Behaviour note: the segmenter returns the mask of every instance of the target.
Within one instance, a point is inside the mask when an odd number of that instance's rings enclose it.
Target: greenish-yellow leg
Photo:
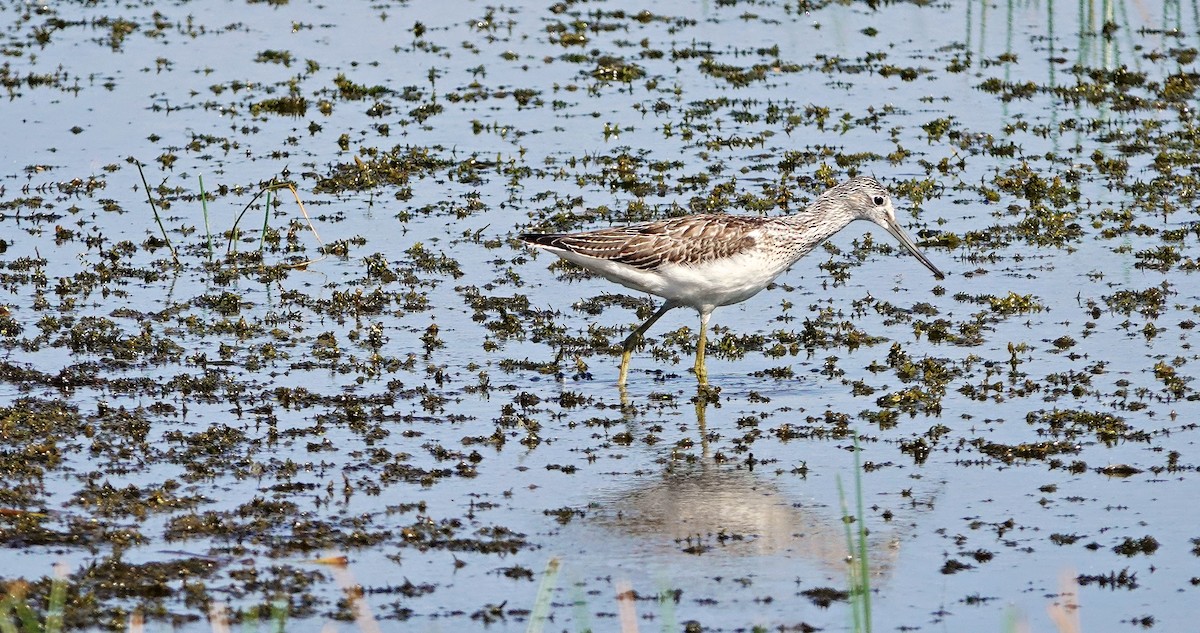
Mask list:
[[[706,333],[707,327],[709,321],[710,313],[701,313],[701,322],[694,370],[700,385],[707,385],[708,377],[705,361]]]
[[[660,318],[668,311],[677,306],[667,301],[659,310],[627,337],[623,344],[623,351],[618,383],[618,387],[622,387],[626,384],[629,364],[634,349],[646,331]]]

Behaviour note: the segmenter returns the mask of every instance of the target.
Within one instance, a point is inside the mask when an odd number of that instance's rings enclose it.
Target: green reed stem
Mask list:
[[[204,188],[202,175],[198,176],[201,202],[206,232],[207,242],[209,254],[209,260],[212,261],[214,254],[214,243],[210,225],[209,213],[207,207],[207,197]]]
[[[537,591],[534,605],[527,629],[527,633],[541,633],[549,614],[553,592],[555,588],[560,567],[560,561],[557,557],[553,557],[548,562]]]
[[[143,167],[140,161],[135,160],[134,162],[139,172],[140,177],[143,182],[147,197],[155,219],[160,229],[162,236],[170,251],[174,262],[178,266],[179,260],[176,252],[171,243],[157,207],[153,199],[150,187],[144,173]]]

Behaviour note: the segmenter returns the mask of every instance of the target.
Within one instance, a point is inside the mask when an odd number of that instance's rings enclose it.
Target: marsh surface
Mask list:
[[[860,436],[876,630],[1002,630],[1011,616],[1051,631],[1045,608],[1076,583],[1083,630],[1192,627],[1198,587],[1196,321],[1200,319],[1197,102],[1200,17],[1181,2],[877,3],[738,1],[490,3],[246,1],[0,3],[3,165],[0,169],[0,567],[40,597],[58,560],[70,573],[69,621],[117,629],[137,609],[156,627],[200,631],[214,601],[247,618],[285,599],[296,631],[352,616],[326,557],[343,555],[385,630],[525,630],[543,568],[560,559],[551,630],[616,630],[617,588],[629,583],[645,628],[844,630],[849,627],[839,482],[853,483],[852,432]],[[654,303],[524,248],[513,236],[527,230],[575,230],[696,212],[792,213],[838,180],[872,173],[895,192],[904,224],[948,278],[939,282],[879,230],[854,224],[752,300],[716,311],[707,367],[718,394],[699,400],[690,367],[698,320],[680,309],[661,320],[634,361],[626,400],[616,389],[619,343]]]

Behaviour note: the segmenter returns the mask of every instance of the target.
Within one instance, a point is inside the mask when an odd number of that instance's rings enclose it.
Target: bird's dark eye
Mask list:
[[[873,202],[875,206],[881,206],[883,205],[885,201],[883,197],[881,196],[876,196],[873,198]]]

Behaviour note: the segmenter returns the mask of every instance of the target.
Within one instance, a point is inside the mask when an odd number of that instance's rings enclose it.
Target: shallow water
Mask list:
[[[5,152],[0,178],[3,380],[0,551],[8,578],[44,579],[61,560],[71,575],[70,621],[117,629],[138,608],[156,629],[208,630],[208,604],[227,603],[235,618],[285,596],[299,631],[351,616],[324,555],[342,553],[384,630],[525,630],[546,562],[560,559],[549,630],[617,630],[618,589],[629,583],[644,628],[848,630],[848,603],[821,606],[811,590],[847,588],[839,483],[854,486],[851,430],[859,432],[877,628],[1004,630],[1012,617],[1054,631],[1047,609],[1076,581],[1082,630],[1188,627],[1195,584],[1196,404],[1191,340],[1197,318],[1195,109],[1200,18],[1183,3],[948,3],[940,5],[745,2],[573,3],[506,6],[389,2],[328,5],[294,2],[0,4]],[[612,300],[624,289],[561,267],[512,239],[522,230],[573,230],[692,212],[793,213],[825,188],[855,173],[873,173],[897,193],[902,221],[948,278],[939,282],[880,230],[852,225],[754,299],[716,311],[708,369],[719,398],[699,407],[690,369],[698,318],[683,309],[665,316],[635,358],[625,402],[616,387],[619,343],[651,304]],[[292,182],[320,240],[288,190],[276,191],[261,251],[266,183]],[[170,256],[132,158],[142,163],[178,263]]]

